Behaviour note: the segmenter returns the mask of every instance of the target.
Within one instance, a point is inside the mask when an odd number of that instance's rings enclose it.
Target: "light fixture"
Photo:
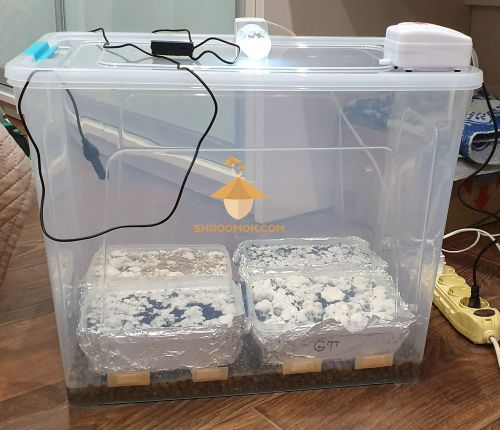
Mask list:
[[[236,43],[240,46],[243,53],[247,55],[250,59],[259,60],[266,58],[270,51],[272,46],[271,39],[267,31],[263,27],[253,23],[245,25],[239,29],[236,35]]]

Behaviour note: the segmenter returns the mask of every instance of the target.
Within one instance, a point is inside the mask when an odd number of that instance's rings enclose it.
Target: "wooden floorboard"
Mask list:
[[[432,309],[421,381],[415,384],[370,386],[237,397],[110,406],[70,410],[67,403],[45,255],[37,211],[33,208],[18,243],[4,283],[0,287],[0,429],[63,429],[67,428],[94,429],[260,429],[328,429],[332,428],[423,429],[471,429],[500,428],[500,373],[491,347],[474,345],[455,331],[436,309]],[[478,271],[483,296],[494,306],[500,307],[500,259],[497,250],[491,250],[486,256]],[[468,252],[448,256],[448,262],[470,282],[471,264],[480,246]],[[463,248],[474,239],[474,234],[467,234],[445,241],[449,249]],[[488,228],[500,233],[500,225]]]

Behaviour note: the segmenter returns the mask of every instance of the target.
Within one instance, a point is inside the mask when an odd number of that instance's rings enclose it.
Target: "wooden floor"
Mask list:
[[[456,332],[436,309],[432,310],[421,382],[417,384],[372,386],[240,397],[111,406],[83,409],[70,409],[67,404],[43,242],[34,206],[19,241],[5,281],[0,287],[0,429],[49,429],[84,428],[137,429],[165,428],[170,429],[304,429],[354,428],[399,429],[476,429],[483,428],[500,429],[500,376],[492,346],[475,346]],[[496,308],[500,307],[500,257],[493,249],[481,265],[479,278],[483,287],[482,293]],[[447,259],[469,281],[474,253],[467,252]],[[448,241],[447,247],[460,247],[472,237],[465,235],[458,240]]]

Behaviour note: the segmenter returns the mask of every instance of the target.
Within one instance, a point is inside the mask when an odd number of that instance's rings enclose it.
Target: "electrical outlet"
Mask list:
[[[471,290],[464,279],[455,273],[454,269],[449,266],[444,266],[443,273],[437,277],[434,291],[433,302],[443,315],[448,319],[455,329],[475,344],[487,344],[491,343],[489,339],[493,335],[496,339],[500,338],[500,313],[497,309],[490,307],[489,303],[485,300],[481,299],[481,307],[478,309],[468,307],[468,302],[471,292]]]

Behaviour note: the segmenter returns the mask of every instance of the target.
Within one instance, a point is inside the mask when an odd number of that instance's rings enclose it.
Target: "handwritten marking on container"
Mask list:
[[[340,341],[336,340],[332,339],[334,340],[317,340],[314,344],[314,350],[320,352],[326,351],[330,353],[333,349],[338,347],[340,343]]]

